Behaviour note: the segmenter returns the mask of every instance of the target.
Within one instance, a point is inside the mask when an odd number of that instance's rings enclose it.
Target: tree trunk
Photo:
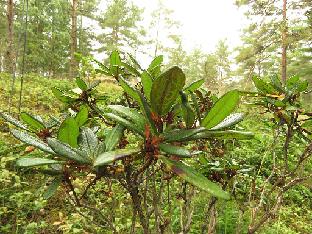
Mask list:
[[[15,72],[14,71],[14,59],[13,40],[13,27],[14,11],[13,13],[14,4],[13,0],[7,0],[7,33],[6,50],[4,62],[5,71],[11,73]]]
[[[77,16],[78,0],[72,0],[71,11],[71,38],[70,59],[69,74],[70,78],[74,78],[75,77],[77,73],[77,69],[78,65],[76,60],[75,58],[75,54],[77,51]]]
[[[282,39],[282,57],[281,74],[282,81],[285,85],[286,81],[286,79],[287,73],[286,75],[287,69],[287,14],[286,16],[287,10],[287,0],[283,0],[283,22]]]

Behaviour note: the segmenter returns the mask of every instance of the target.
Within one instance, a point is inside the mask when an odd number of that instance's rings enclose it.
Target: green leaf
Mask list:
[[[232,126],[242,121],[244,117],[244,114],[242,113],[233,113],[226,117],[222,122],[215,126],[216,127],[211,128],[211,130],[217,130],[227,128]]]
[[[47,141],[49,146],[52,148],[55,153],[67,159],[75,161],[81,163],[88,163],[90,162],[89,158],[85,157],[82,157],[79,153],[77,149],[73,148],[69,145],[58,140],[54,138],[48,138]]]
[[[306,91],[309,85],[309,82],[306,80],[302,81],[301,81],[297,83],[296,89],[298,92],[302,92]]]
[[[119,77],[118,81],[120,85],[127,94],[136,101],[140,104],[141,101],[137,91],[125,80],[121,77]]]
[[[147,71],[144,71],[141,75],[141,81],[143,88],[144,93],[146,98],[148,99],[146,100],[150,100],[150,95],[152,87],[152,85],[153,81],[151,76],[150,75]]]
[[[191,93],[192,102],[193,106],[194,107],[196,112],[197,118],[201,126],[202,121],[201,116],[199,105],[195,94],[193,93]]]
[[[174,67],[165,72],[155,79],[153,83],[150,97],[152,109],[159,115],[162,116],[168,113],[170,109],[175,102],[177,98],[179,93],[182,89],[185,83],[185,75],[179,67],[175,66]]]
[[[170,142],[183,141],[196,134],[206,130],[205,128],[196,128],[194,129],[182,129],[174,130],[166,132],[162,135],[162,138],[165,140],[163,141]]]
[[[79,127],[83,126],[87,121],[88,119],[88,108],[85,106],[81,106],[80,110],[77,114],[76,113],[75,120],[78,126]]]
[[[112,76],[111,72],[109,71],[107,72],[106,70],[102,69],[95,69],[95,72],[98,73],[103,74],[107,76]]]
[[[239,93],[237,90],[233,90],[228,92],[221,97],[213,106],[208,113],[204,118],[201,125],[206,128],[209,129],[215,126],[224,120],[235,108],[239,102]]]
[[[44,199],[48,199],[53,196],[56,192],[58,187],[60,186],[62,182],[62,178],[58,177],[56,177],[51,183],[48,187],[46,191],[44,192],[43,197]]]
[[[43,158],[37,158],[23,157],[25,158],[21,158],[16,161],[16,165],[19,167],[27,167],[40,166],[54,164],[59,164],[64,162],[49,159]]]
[[[258,90],[259,91],[265,94],[272,94],[276,93],[276,91],[272,85],[255,76],[253,76],[252,79],[255,85]]]
[[[112,52],[110,56],[110,65],[116,65],[120,66],[121,64],[121,60],[119,54],[120,53],[116,50]]]
[[[77,77],[76,79],[76,83],[79,88],[84,91],[86,91],[88,88],[87,84],[80,78]]]
[[[118,68],[121,64],[121,61],[118,51],[116,51],[116,50],[112,52],[110,56],[110,70],[112,74],[116,76],[117,74],[118,76]]]
[[[149,125],[150,125],[153,132],[154,133],[156,134],[157,132],[157,130],[154,122],[152,116],[152,112],[150,107],[143,95],[140,93],[138,93],[142,104],[141,108],[142,112],[148,121]]]
[[[45,128],[45,125],[43,123],[33,116],[25,112],[22,112],[20,116],[23,121],[31,128],[36,131],[39,131]]]
[[[298,77],[300,76],[293,76],[289,78],[286,80],[286,85],[288,89],[290,89],[294,86],[296,85],[300,78]]]
[[[62,123],[59,129],[57,138],[61,141],[68,144],[73,147],[77,147],[78,145],[77,141],[79,134],[79,127],[75,119],[71,117],[67,117]]]
[[[117,114],[124,118],[125,118],[134,123],[140,130],[140,131],[144,131],[146,123],[146,121],[143,115],[139,113],[137,109],[125,107],[121,105],[109,105],[108,108],[109,108],[114,112],[119,113]]]
[[[309,119],[305,121],[304,122],[301,126],[303,128],[312,129],[312,119]]]
[[[182,91],[180,92],[182,103],[181,108],[182,106],[182,115],[187,128],[191,128],[193,126],[195,119],[195,114],[190,105],[187,99],[187,97]]]
[[[140,149],[120,149],[118,150],[105,152],[105,153],[99,155],[95,161],[93,165],[96,166],[101,166],[115,161],[123,158],[134,154],[140,152]]]
[[[102,63],[99,61],[95,59],[92,59],[92,61],[96,63],[101,69],[100,68],[100,72],[104,72],[106,74],[110,76],[113,74],[110,73],[110,69]]]
[[[195,119],[195,114],[193,110],[192,109],[189,104],[186,105],[182,104],[182,110],[183,118],[185,122],[187,128],[191,128],[193,126]]]
[[[142,136],[143,136],[143,132],[139,129],[137,128],[135,124],[119,116],[112,113],[107,113],[103,115],[106,116],[104,117],[111,119],[124,126],[128,129],[133,131],[133,132],[137,133]]]
[[[189,85],[189,86],[184,89],[185,92],[193,92],[199,88],[203,85],[205,81],[204,79],[200,79],[200,80],[195,81]]]
[[[204,139],[210,139],[214,138],[219,139],[232,139],[245,140],[249,140],[254,138],[254,134],[251,132],[244,132],[232,130],[220,131],[215,131],[207,130],[205,131],[204,131],[189,137],[189,138],[185,139],[189,141],[191,140]]]
[[[127,53],[127,54],[132,62],[138,69],[142,70],[141,66],[140,65],[133,56],[129,53]]]
[[[229,199],[230,195],[226,192],[221,189],[217,184],[212,182],[192,168],[180,162],[176,161],[174,161],[168,158],[163,156],[159,156],[159,157],[169,168],[172,171],[180,177],[186,181],[203,190],[211,194],[216,197],[224,199]]]
[[[160,55],[156,57],[155,57],[150,64],[147,70],[153,75],[156,76],[160,73],[160,68],[163,61],[163,57],[164,56]]]
[[[43,151],[51,154],[55,154],[53,150],[46,144],[42,141],[38,139],[33,136],[32,136],[25,132],[14,129],[12,129],[11,132],[12,133],[14,137],[27,144],[34,146],[39,149]]]
[[[8,122],[12,124],[17,127],[21,128],[21,129],[29,131],[27,130],[29,130],[26,125],[25,125],[13,117],[6,113],[2,112],[1,111],[0,116]]]
[[[85,154],[85,156],[90,158],[94,158],[96,155],[98,144],[99,143],[97,137],[94,133],[90,128],[84,128],[86,127],[82,128],[81,134],[79,136],[79,145],[82,150]]]
[[[274,75],[270,77],[271,81],[272,84],[275,89],[283,93],[284,91],[285,93],[285,91],[281,82],[281,81],[277,75]]]
[[[126,63],[122,62],[121,65],[128,70],[128,73],[129,71],[132,75],[139,76],[140,76],[140,72],[138,72],[135,68],[130,65]]]
[[[105,147],[106,151],[111,151],[115,149],[115,148],[118,144],[123,135],[124,130],[124,126],[118,124],[111,130],[105,139]]]
[[[60,101],[64,103],[70,103],[74,101],[76,99],[71,98],[71,97],[66,95],[59,89],[55,87],[52,87],[52,92],[56,98]]]
[[[92,82],[89,87],[90,90],[98,86],[101,82],[100,80],[96,80]]]
[[[192,155],[190,151],[182,147],[177,146],[169,144],[161,143],[159,146],[160,150],[168,154],[181,156],[184,157],[191,157],[191,155]]]

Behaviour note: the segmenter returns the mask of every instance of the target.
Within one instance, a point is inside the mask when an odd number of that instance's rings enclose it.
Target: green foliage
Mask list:
[[[172,106],[176,100],[179,92],[184,87],[185,81],[185,76],[180,68],[176,67],[173,67],[155,79],[152,86],[150,96],[151,104],[152,108],[158,115],[162,116],[168,113]]]
[[[200,174],[190,167],[187,166],[182,163],[171,160],[165,157],[160,157],[170,169],[171,170],[179,176],[188,182],[208,192],[214,196],[219,198],[228,199],[230,198],[229,194],[225,192],[217,185],[213,183],[208,180],[204,176]]]
[[[101,28],[105,30],[105,33],[100,34],[97,38],[102,45],[99,51],[101,52],[106,51],[121,50],[125,50],[125,48],[130,48],[135,49],[140,43],[141,36],[145,33],[143,29],[137,24],[141,20],[142,14],[142,9],[133,4],[128,3],[126,0],[111,0],[107,2],[107,9],[98,20]]]
[[[233,112],[234,109],[237,105],[239,101],[239,92],[236,90],[227,93],[222,96],[214,105],[202,121],[202,126],[206,127],[208,129],[214,127],[225,119],[229,114]]]
[[[301,93],[307,89],[307,83],[297,77],[292,77],[285,86],[272,77],[270,81],[254,78],[258,92],[249,92],[229,91],[219,98],[202,88],[203,80],[198,80],[184,88],[185,74],[180,68],[175,67],[163,72],[161,55],[154,59],[145,71],[132,57],[124,57],[114,50],[107,66],[98,62],[99,72],[104,72],[116,79],[121,89],[111,86],[114,97],[108,97],[102,83],[76,79],[77,89],[70,85],[57,87],[52,91],[57,99],[62,102],[62,115],[57,111],[57,117],[41,118],[24,111],[20,121],[5,113],[0,114],[3,120],[22,130],[11,129],[12,134],[19,140],[44,152],[40,152],[29,146],[23,151],[23,156],[17,155],[12,161],[12,166],[17,165],[22,179],[35,176],[41,176],[35,184],[45,184],[40,190],[40,196],[51,201],[51,218],[44,217],[48,224],[32,219],[21,229],[26,232],[54,231],[54,227],[69,233],[86,231],[96,233],[103,229],[111,231],[126,232],[132,229],[136,232],[149,230],[159,232],[157,220],[168,220],[168,228],[178,233],[189,225],[192,234],[204,228],[207,218],[215,215],[208,208],[217,209],[219,214],[216,230],[222,232],[234,232],[239,224],[244,232],[250,223],[250,213],[255,204],[264,202],[259,198],[263,184],[269,189],[274,188],[274,184],[278,177],[272,175],[272,180],[265,184],[270,174],[273,161],[271,155],[277,156],[274,162],[282,168],[284,151],[282,141],[285,135],[270,137],[271,127],[284,131],[291,126],[305,131],[295,133],[289,144],[289,166],[292,171],[296,168],[296,155],[300,155],[309,139],[310,113],[302,108],[299,97]],[[249,99],[269,112],[257,119],[249,109],[249,121],[242,121],[245,116],[241,113],[232,113],[237,108],[241,112],[246,112],[245,106],[238,104],[242,95],[244,100]],[[286,201],[283,205],[302,202],[311,196],[305,186],[285,192]],[[1,231],[7,232],[13,219],[11,214],[4,214],[9,222],[1,220]],[[277,191],[262,196],[273,204]],[[130,206],[137,211],[137,221],[133,221]],[[142,78],[135,84],[130,84],[130,76]],[[267,202],[260,208],[263,213],[270,209]],[[66,211],[66,218],[52,216],[59,213]],[[41,209],[45,201],[36,198]],[[308,162],[304,173],[310,173]],[[276,230],[289,230],[284,225]],[[24,199],[11,197],[12,202]],[[274,120],[270,122],[271,117],[269,113],[273,114]],[[11,171],[6,169],[0,176]],[[11,192],[6,189],[1,195]],[[251,191],[253,200],[248,200]],[[275,147],[274,155],[269,151]],[[283,171],[278,168],[277,175]],[[25,204],[25,209],[32,209]],[[143,221],[148,219],[148,225]],[[284,217],[282,222],[288,219]]]
[[[77,147],[78,145],[79,128],[78,121],[75,119],[71,117],[67,117],[62,123],[59,128],[57,138],[61,141],[68,144],[73,147]]]
[[[139,152],[141,150],[137,149],[120,149],[118,150],[105,152],[99,155],[94,162],[93,166],[100,166],[111,163],[117,160],[119,160],[125,157],[130,156]]]

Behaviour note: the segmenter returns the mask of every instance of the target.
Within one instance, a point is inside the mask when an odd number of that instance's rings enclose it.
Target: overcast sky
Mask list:
[[[240,41],[239,38],[242,30],[246,24],[246,19],[242,10],[237,8],[234,4],[234,0],[163,0],[164,5],[173,10],[173,18],[181,22],[182,24],[181,29],[184,45],[188,51],[197,46],[200,46],[206,52],[210,52],[214,49],[217,42],[221,39],[227,38],[231,48],[233,48],[238,45]],[[145,8],[145,18],[147,18],[153,10],[157,8],[157,4],[158,0],[133,0],[137,5]]]
[[[208,52],[213,52],[218,41],[226,38],[231,50],[240,44],[240,37],[242,29],[247,25],[247,21],[245,17],[242,9],[238,9],[234,4],[234,0],[162,0],[163,4],[169,9],[173,10],[172,19],[180,22],[181,24],[180,33],[182,34],[183,42],[183,48],[190,52],[194,48],[201,48],[203,52],[210,53]],[[151,12],[157,8],[158,0],[132,0],[135,4],[144,9],[143,22],[147,27],[151,19]],[[107,1],[102,1],[100,8],[102,10],[106,9],[105,2]]]

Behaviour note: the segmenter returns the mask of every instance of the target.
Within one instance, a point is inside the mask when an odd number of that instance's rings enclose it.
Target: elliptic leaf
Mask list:
[[[110,56],[110,64],[112,65],[116,65],[120,66],[121,64],[121,58],[120,60],[119,52],[116,50],[112,52]]]
[[[302,81],[301,81],[297,83],[296,89],[298,92],[302,92],[306,91],[309,85],[309,82],[306,80]]]
[[[193,126],[195,119],[195,114],[190,105],[187,99],[187,96],[182,92],[180,92],[181,97],[182,101],[182,115],[187,128],[191,128]]]
[[[228,199],[231,197],[230,196],[227,192],[222,190],[217,184],[212,182],[192,168],[180,162],[176,161],[174,161],[168,158],[163,156],[159,156],[159,157],[169,168],[172,171],[186,181],[203,190],[208,192],[214,196],[220,198],[224,199]]]
[[[272,94],[276,93],[276,91],[272,85],[255,76],[253,76],[252,79],[258,91],[265,94]]]
[[[225,118],[222,122],[215,126],[216,127],[211,128],[211,130],[217,130],[230,127],[238,123],[243,120],[244,116],[244,114],[242,113],[234,113],[232,114],[231,114]]]
[[[125,80],[121,77],[119,77],[118,81],[120,85],[128,95],[140,104],[141,102],[140,98],[136,90]]]
[[[143,132],[139,129],[137,128],[135,124],[119,116],[112,113],[108,113],[104,114],[105,117],[111,119],[124,126],[128,129],[133,131],[137,133],[142,136],[143,136]]]
[[[33,116],[25,112],[22,112],[20,116],[21,118],[28,126],[37,131],[40,130],[44,129],[45,127],[45,125],[43,123]]]
[[[74,99],[69,96],[65,95],[61,90],[55,87],[52,87],[52,92],[56,98],[60,101],[64,103],[69,103],[74,101]]]
[[[233,90],[228,92],[221,97],[213,106],[208,113],[204,118],[201,125],[206,128],[209,129],[215,126],[224,120],[235,108],[239,102],[239,93],[237,90]]]
[[[152,60],[152,61],[147,70],[148,70],[149,73],[155,77],[160,73],[161,65],[163,61],[163,57],[164,56],[160,55],[156,57]]]
[[[118,51],[113,51],[111,55],[110,56],[110,70],[111,72],[115,77],[118,73],[118,68],[121,64],[121,61]]]
[[[140,70],[142,70],[141,66],[140,65],[133,56],[129,53],[127,53],[127,54],[134,65]]]
[[[44,199],[48,199],[54,195],[57,190],[57,188],[61,185],[62,181],[62,178],[58,177],[56,177],[51,183],[48,187],[46,191],[44,192],[43,197]]]
[[[244,132],[232,130],[220,131],[214,131],[208,130],[199,133],[188,138],[186,140],[191,141],[189,140],[205,139],[209,139],[213,138],[220,139],[231,139],[248,140],[254,138],[254,134],[251,132]]]
[[[272,84],[275,89],[283,93],[284,91],[283,85],[282,85],[281,81],[277,75],[274,75],[270,77],[271,81]]]
[[[75,119],[71,117],[67,117],[62,123],[59,129],[58,134],[58,139],[65,143],[66,143],[73,147],[77,147],[78,146],[77,141],[79,134],[79,127]]]
[[[92,89],[98,86],[101,82],[100,80],[96,80],[94,81],[90,84],[89,89]]]
[[[105,139],[105,147],[106,151],[110,151],[114,150],[123,135],[124,130],[124,126],[118,124],[111,130]]]
[[[140,93],[138,93],[142,104],[141,108],[142,112],[145,116],[149,123],[149,125],[150,125],[153,132],[153,133],[157,133],[157,131],[154,121],[152,117],[152,112],[150,107],[143,95]]]
[[[205,128],[197,128],[193,129],[182,129],[169,131],[164,133],[162,136],[164,140],[164,141],[168,142],[183,141],[196,134],[206,130]]]
[[[97,137],[93,131],[89,128],[82,128],[81,135],[80,133],[79,140],[79,145],[82,150],[83,151],[84,151],[86,156],[92,158],[94,158],[96,155],[98,145],[98,141]]]
[[[85,106],[81,106],[80,111],[76,114],[75,119],[76,122],[79,127],[83,126],[86,123],[88,119],[88,108]]]
[[[200,110],[199,106],[198,101],[195,94],[193,93],[191,93],[192,102],[193,106],[194,107],[196,112],[197,118],[200,124],[202,123]]]
[[[118,115],[127,119],[132,122],[143,131],[145,131],[144,130],[146,123],[144,116],[142,114],[138,113],[138,110],[136,109],[125,107],[121,105],[109,105],[108,108],[109,108],[114,112],[118,113]]]
[[[79,88],[84,91],[86,91],[88,88],[87,84],[80,78],[78,76],[76,79],[76,83]]]
[[[290,89],[294,86],[296,85],[296,84],[299,80],[300,79],[299,76],[295,75],[296,76],[293,76],[287,79],[286,81],[286,85],[288,89]]]
[[[78,149],[73,148],[69,145],[58,140],[54,138],[48,138],[47,141],[48,141],[48,145],[52,148],[55,153],[67,159],[77,161],[75,162],[84,163],[88,163],[90,160],[88,158],[81,156],[77,150]]]
[[[11,132],[14,136],[14,137],[27,144],[34,146],[39,149],[45,152],[52,153],[50,154],[55,154],[51,148],[49,146],[39,139],[25,132],[14,129],[12,129]]]
[[[99,166],[103,165],[108,164],[115,161],[131,155],[139,152],[141,150],[139,149],[120,149],[118,150],[105,152],[105,153],[99,155],[96,159],[93,165],[95,166]]]
[[[150,75],[147,71],[144,71],[141,75],[141,81],[143,88],[144,93],[146,98],[148,99],[146,100],[150,100],[150,95],[152,87],[152,85],[153,81],[151,76]]]
[[[23,157],[25,158],[21,158],[16,161],[16,165],[20,167],[27,167],[40,166],[54,164],[59,164],[64,162],[49,159],[43,158],[37,158]]]
[[[185,92],[193,92],[199,88],[203,85],[205,81],[204,79],[200,79],[200,80],[195,81],[189,85],[189,86],[184,89]]]
[[[180,91],[181,91],[185,83],[185,76],[182,70],[179,67],[175,66],[165,72],[155,79],[153,83],[150,97],[152,109],[159,115],[162,116],[168,113],[170,109],[176,100]]]
[[[135,68],[128,64],[123,62],[121,62],[121,65],[127,69],[129,73],[130,72],[132,75],[139,76],[140,76],[140,74]]]
[[[182,147],[177,146],[169,144],[161,143],[159,146],[160,150],[168,154],[181,156],[184,157],[191,157],[191,155],[192,155],[190,151]]]
[[[301,126],[301,127],[309,129],[312,129],[312,119],[309,119],[305,121],[304,122]]]
[[[27,126],[22,123],[13,117],[6,113],[2,112],[1,111],[0,116],[8,122],[14,125],[15,126],[20,128],[24,130],[28,130]]]

